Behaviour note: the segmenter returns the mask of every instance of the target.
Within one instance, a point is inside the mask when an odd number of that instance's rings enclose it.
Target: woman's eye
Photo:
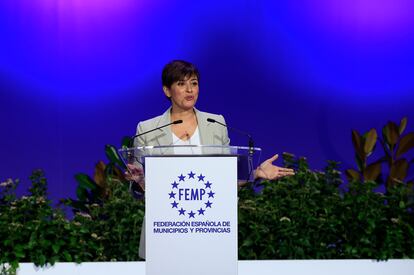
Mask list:
[[[194,86],[198,86],[198,82],[192,82],[193,87]]]

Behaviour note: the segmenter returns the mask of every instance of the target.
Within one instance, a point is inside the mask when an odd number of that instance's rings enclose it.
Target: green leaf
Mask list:
[[[358,180],[360,179],[360,175],[359,172],[356,171],[352,169],[347,169],[345,172],[347,177],[349,181]]]
[[[45,255],[40,255],[39,258],[39,265],[43,267],[46,263],[46,259]]]
[[[408,133],[408,134],[402,137],[399,143],[396,154],[396,158],[398,158],[403,154],[409,151],[410,149],[414,148],[414,133]]]
[[[249,247],[253,245],[254,244],[252,240],[250,239],[252,238],[247,238],[249,239],[244,240],[242,246]]]
[[[59,245],[55,243],[55,244],[52,245],[52,249],[56,255],[59,251],[60,247]]]
[[[405,159],[401,159],[399,160],[398,160],[391,166],[390,173],[391,180],[396,179],[400,181],[404,180],[406,178],[408,171],[408,161]]]
[[[101,188],[105,188],[106,183],[105,180],[106,180],[105,171],[106,166],[104,162],[103,161],[99,161],[95,166],[94,178],[94,182]]]
[[[383,144],[384,148],[385,148],[389,149],[390,147],[390,143],[388,139],[389,133],[389,129],[388,124],[386,125],[382,128]]]
[[[385,156],[383,158],[389,163],[391,163],[392,158],[389,145],[382,139],[380,138],[378,138],[385,154]]]
[[[398,126],[393,122],[389,121],[383,129],[383,135],[385,139],[387,144],[389,144],[391,148],[398,142],[399,137],[399,133]]]
[[[78,199],[81,201],[85,201],[87,197],[87,190],[81,186],[78,186],[76,190],[76,194]]]
[[[369,165],[368,165],[364,171],[364,180],[376,180],[380,174],[381,172],[381,163],[379,162],[375,163],[373,163]]]
[[[364,147],[364,152],[366,155],[370,155],[372,152],[377,141],[377,133],[375,129],[371,129],[366,135],[366,137]]]
[[[25,254],[23,250],[15,250],[15,254],[16,258],[24,258],[25,256]]]
[[[121,167],[126,169],[126,167],[122,160],[121,159],[115,147],[111,145],[106,145],[105,148],[105,152],[107,157],[110,161],[111,162],[116,164],[120,166]]]
[[[376,227],[375,222],[373,219],[368,219],[367,222],[371,228],[372,229],[374,229]]]
[[[131,137],[127,136],[126,136],[122,138],[122,140],[121,144],[122,148],[128,148],[130,147]]]
[[[401,121],[399,127],[399,134],[401,135],[404,131],[406,127],[407,123],[407,117],[404,117]]]
[[[80,187],[84,188],[85,189],[95,190],[97,187],[96,183],[87,175],[82,173],[80,173],[75,175],[75,179],[76,179]]]
[[[83,211],[87,211],[87,207],[85,205],[84,201],[86,198],[82,200],[67,199],[66,204],[74,209],[78,209]],[[65,224],[65,226],[67,225],[69,224]],[[85,192],[87,192],[86,189]],[[86,193],[85,196],[87,195]],[[82,192],[81,190],[80,192]]]
[[[352,140],[356,154],[362,159],[364,159],[365,158],[364,153],[362,149],[362,144],[363,142],[361,137],[357,131],[356,130],[352,130]]]
[[[358,167],[360,171],[363,171],[365,168],[365,164],[363,160],[358,156],[358,154],[355,155],[355,156],[357,164]]]

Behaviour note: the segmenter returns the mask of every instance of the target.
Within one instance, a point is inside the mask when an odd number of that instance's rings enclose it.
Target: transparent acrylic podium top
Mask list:
[[[127,160],[131,157],[135,158],[139,157],[158,156],[226,156],[252,156],[256,157],[260,156],[261,152],[261,148],[253,147],[234,146],[212,145],[176,145],[172,146],[146,146],[142,147],[124,148],[118,150],[124,160]]]
[[[137,165],[145,167],[145,157],[224,157],[228,156],[237,157],[238,175],[238,179],[248,179],[250,178],[255,167],[259,164],[261,152],[261,148],[253,147],[234,146],[212,145],[177,145],[173,146],[150,146],[127,148],[123,148],[118,150],[124,163],[127,165]]]

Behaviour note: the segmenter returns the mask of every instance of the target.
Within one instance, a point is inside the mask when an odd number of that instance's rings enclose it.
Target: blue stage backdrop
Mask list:
[[[414,120],[414,2],[410,0],[337,0],[217,1],[66,0],[41,0],[35,1],[7,0],[0,2],[0,150],[1,154],[0,179],[19,178],[25,183],[33,168],[43,168],[50,182],[50,191],[53,199],[75,195],[76,182],[73,177],[78,172],[92,173],[96,162],[104,158],[104,144],[120,145],[121,137],[134,134],[137,122],[162,113],[169,105],[161,90],[160,75],[163,65],[173,59],[185,59],[197,64],[201,72],[201,92],[197,107],[202,110],[223,114],[230,125],[253,133],[257,146],[264,148],[263,159],[285,151],[308,158],[312,168],[323,168],[327,160],[341,161],[344,168],[355,167],[350,130],[368,131],[372,127],[380,128],[389,120],[399,121],[404,115],[409,118],[408,130],[413,130]],[[245,145],[247,140],[231,132],[232,145]]]

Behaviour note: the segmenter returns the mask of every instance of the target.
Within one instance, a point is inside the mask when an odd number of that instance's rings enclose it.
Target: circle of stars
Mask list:
[[[171,207],[177,211],[179,216],[182,216],[190,218],[194,218],[198,216],[204,215],[205,211],[209,208],[212,208],[213,203],[212,201],[214,198],[215,194],[212,189],[212,184],[209,180],[205,180],[205,176],[201,173],[198,175],[192,171],[188,172],[190,173],[185,174],[181,173],[171,184],[171,191],[168,195],[171,201]],[[199,209],[185,209],[181,202],[177,202],[176,194],[178,197],[178,191],[180,184],[186,183],[186,179],[194,179],[196,185],[198,185],[194,187],[199,188],[203,187],[206,192],[203,196],[207,196],[207,201],[202,203]]]

